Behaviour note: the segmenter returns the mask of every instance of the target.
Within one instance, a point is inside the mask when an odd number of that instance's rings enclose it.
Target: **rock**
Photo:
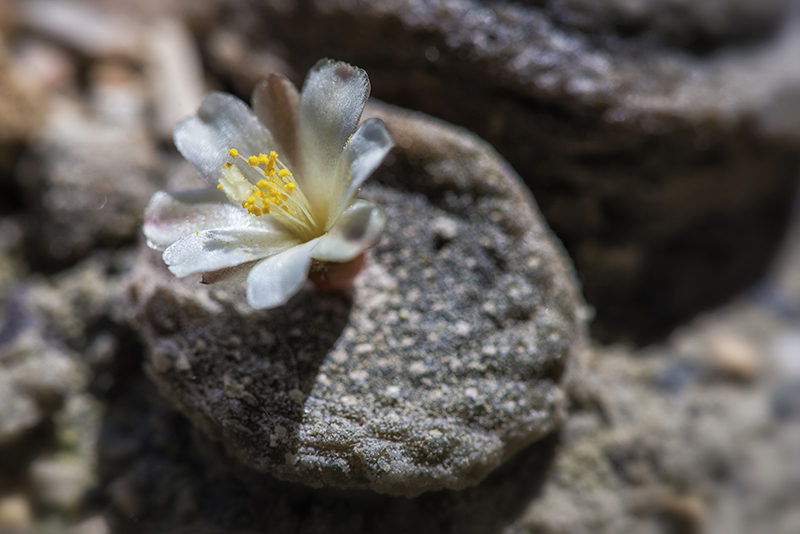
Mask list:
[[[391,161],[361,192],[384,208],[389,222],[350,294],[325,293],[308,288],[284,307],[263,312],[248,308],[239,285],[204,286],[193,279],[176,280],[166,269],[159,254],[144,249],[136,267],[134,289],[140,331],[148,349],[148,371],[163,393],[212,439],[221,441],[228,453],[254,469],[306,484],[366,488],[397,495],[415,495],[432,489],[459,488],[475,484],[514,453],[556,429],[562,420],[564,395],[559,381],[569,356],[583,344],[584,313],[572,270],[510,168],[485,144],[467,132],[412,113],[376,105],[365,115],[383,117],[399,147]]]
[[[4,495],[0,500],[0,528],[4,532],[27,532],[33,525],[31,508],[28,500],[21,494]]]
[[[67,513],[74,512],[79,504],[91,481],[90,475],[86,470],[84,466],[77,462],[59,461],[44,458],[35,460],[30,467],[30,474],[35,490],[38,503],[49,508],[54,508]]]
[[[156,111],[156,130],[161,140],[171,140],[174,128],[182,120],[195,113],[201,103],[204,92],[204,85],[202,61],[189,31],[181,21],[173,19],[161,19],[152,25],[148,33],[148,48],[147,61],[149,78],[153,91],[153,101]]]
[[[775,337],[771,350],[771,355],[778,368],[778,372],[783,376],[793,379],[800,379],[800,332],[787,332]]]
[[[800,420],[800,381],[795,380],[780,387],[775,393],[772,400],[773,414],[780,420],[787,421]]]
[[[43,94],[32,84],[27,82],[23,74],[7,54],[4,43],[0,40],[0,171],[8,172],[4,165],[8,150],[16,144],[27,140],[35,128],[40,125],[44,117],[43,110]]]
[[[643,34],[679,46],[698,50],[754,38],[778,25],[789,4],[789,0],[770,0],[720,1],[686,4],[679,0],[668,0],[629,2],[624,0],[607,0],[598,2],[590,0],[550,0],[545,3],[547,12],[559,23],[590,33],[603,34],[613,29],[631,34]]]
[[[157,392],[154,384],[136,368],[118,376],[124,386],[109,401],[103,432],[97,444],[100,460],[101,483],[110,501],[105,510],[112,533],[135,527],[142,532],[180,532],[184,531],[218,533],[237,531],[283,534],[314,532],[328,534],[358,531],[368,524],[375,532],[398,533],[412,532],[477,534],[502,531],[525,504],[537,494],[554,456],[557,439],[552,435],[531,445],[492,473],[478,485],[458,491],[448,490],[427,493],[415,498],[395,497],[362,491],[311,488],[307,485],[281,481],[270,475],[258,473],[229,458],[220,447],[201,434]],[[124,454],[119,445],[123,441],[135,442],[137,447],[127,447]]]
[[[760,357],[756,350],[748,340],[731,333],[713,335],[709,342],[709,349],[711,358],[717,370],[723,374],[745,382],[749,382],[756,378],[760,370]]]
[[[134,20],[93,8],[89,5],[78,2],[64,2],[56,0],[29,0],[20,5],[20,24],[27,29],[59,42],[93,59],[124,58],[130,60],[140,60],[142,53],[142,27]]]
[[[59,47],[42,39],[28,38],[15,41],[14,61],[20,71],[29,82],[45,91],[75,90],[77,83],[77,67],[75,58]]]
[[[65,396],[80,383],[80,373],[71,356],[46,344],[33,328],[27,328],[24,333],[0,345],[0,413],[0,444],[11,442],[19,439],[28,431],[41,422],[46,415],[51,414],[59,408]]]
[[[41,412],[33,399],[26,395],[21,395],[15,388],[11,379],[4,374],[0,374],[0,444],[4,444],[15,440],[21,436],[23,432],[33,427],[41,421],[42,416]]]
[[[792,24],[788,1],[720,1],[688,4],[679,0],[621,1],[552,0],[537,2],[459,0],[431,3],[414,0],[387,0],[367,3],[320,0],[309,6],[271,0],[257,3],[261,21],[245,33],[252,50],[286,47],[286,60],[300,72],[326,54],[355,63],[370,72],[374,97],[428,113],[469,128],[494,146],[524,178],[556,234],[562,239],[583,278],[585,298],[598,310],[592,333],[601,340],[653,340],[700,310],[719,303],[756,281],[765,271],[785,229],[797,173],[800,148],[800,107],[797,96],[800,85],[800,32]]]
[[[244,95],[249,95],[257,83],[264,79],[272,73],[279,73],[299,82],[297,74],[278,52],[268,49],[261,48],[254,50],[249,44],[246,38],[238,31],[233,31],[222,28],[215,28],[206,39],[205,46],[213,70],[222,74],[232,82],[237,92]]]
[[[150,196],[159,186],[159,161],[144,121],[145,106],[141,85],[131,71],[118,64],[105,64],[94,70],[93,109],[88,113],[75,102],[61,101],[51,113],[40,140],[32,148],[37,163],[21,167],[17,174],[19,185],[27,192],[28,201],[36,215],[30,219],[29,247],[35,260],[48,266],[75,260],[86,255],[96,246],[113,246],[132,240],[139,232],[142,211]]]
[[[103,516],[98,515],[90,518],[70,528],[67,534],[111,534],[111,531],[107,521]]]

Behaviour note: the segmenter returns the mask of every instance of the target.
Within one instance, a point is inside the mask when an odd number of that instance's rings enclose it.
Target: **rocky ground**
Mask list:
[[[295,532],[731,533],[800,531],[800,224],[796,196],[800,147],[800,31],[794,29],[792,1],[716,1],[691,6],[679,1],[371,2],[40,0],[0,1],[0,532],[140,533]],[[328,295],[307,289],[285,309],[266,316],[247,309],[234,286],[208,289],[172,278],[140,236],[141,213],[153,191],[190,189],[198,178],[171,145],[171,130],[212,87],[247,97],[255,82],[275,70],[301,84],[306,68],[325,55],[366,67],[378,98],[444,119],[466,129],[375,103],[367,113],[384,116],[398,147],[363,192],[385,206],[390,223],[351,293]]]

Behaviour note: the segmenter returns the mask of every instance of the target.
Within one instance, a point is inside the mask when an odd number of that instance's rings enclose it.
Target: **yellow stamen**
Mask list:
[[[227,151],[233,157],[237,157],[255,168],[264,163],[263,173],[265,178],[259,180],[255,185],[246,178],[240,168],[230,162],[222,165],[222,175],[218,187],[233,201],[241,204],[242,208],[256,217],[271,213],[303,234],[319,235],[318,224],[313,216],[305,196],[297,185],[290,170],[286,168],[275,151],[270,151],[268,155],[263,153],[249,156],[240,155],[236,149],[231,148]]]

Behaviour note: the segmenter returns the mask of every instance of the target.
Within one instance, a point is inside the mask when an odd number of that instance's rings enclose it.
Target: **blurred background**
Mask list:
[[[229,91],[247,100],[254,85],[272,71],[282,73],[301,86],[306,70],[323,56],[347,61],[369,72],[373,97],[463,126],[490,142],[521,177],[573,260],[593,315],[593,343],[575,380],[570,421],[550,449],[557,451],[529,500],[491,528],[522,532],[800,532],[800,223],[797,216],[800,155],[800,14],[793,0],[440,0],[18,0],[0,0],[0,363],[0,531],[118,532],[240,532],[303,531],[303,506],[281,511],[280,531],[262,504],[271,491],[295,491],[308,507],[316,494],[218,471],[203,453],[186,421],[160,399],[141,371],[141,346],[107,295],[120,291],[133,249],[140,243],[141,212],[154,191],[189,187],[197,178],[171,145],[175,123],[194,112],[208,89]],[[390,514],[365,516],[368,506],[391,511],[393,500],[360,496],[327,524],[331,532],[376,530]],[[458,532],[458,497],[430,500],[442,510],[422,531]],[[203,513],[215,495],[207,486],[220,476],[240,507],[230,516]],[[425,517],[425,500],[408,505]]]

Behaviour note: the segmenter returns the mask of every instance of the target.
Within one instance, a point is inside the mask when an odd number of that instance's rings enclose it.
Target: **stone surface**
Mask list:
[[[176,19],[161,19],[151,26],[148,33],[148,53],[147,57],[148,77],[154,93],[153,100],[156,106],[158,137],[168,142],[172,140],[172,134],[176,125],[182,120],[194,114],[202,102],[204,87],[202,63],[189,31],[181,21]]]
[[[30,254],[41,264],[73,261],[86,255],[97,246],[113,246],[133,239],[139,232],[142,211],[151,194],[158,188],[160,161],[144,124],[145,107],[141,83],[129,69],[120,64],[105,64],[92,71],[94,81],[91,105],[88,110],[75,101],[63,99],[58,101],[33,149],[36,155],[20,168],[16,178],[37,216],[28,220],[28,243]]]
[[[56,0],[31,0],[19,4],[18,15],[22,26],[31,31],[39,33],[83,54],[96,59],[104,59],[110,57],[122,57],[135,60],[142,57],[143,26],[116,14],[106,12],[96,9],[89,3],[69,1],[65,2]]]
[[[278,480],[271,476],[257,473],[234,461],[200,433],[157,392],[154,385],[136,369],[119,376],[122,387],[108,402],[108,410],[98,447],[100,454],[99,470],[109,501],[108,513],[112,532],[226,533],[233,531],[279,534],[304,533],[343,533],[370,530],[392,534],[415,532],[426,534],[453,532],[469,534],[500,532],[516,518],[527,502],[537,494],[554,454],[557,440],[552,435],[528,447],[477,485],[460,491],[446,490],[426,493],[416,498],[395,497],[359,490],[321,489]]]
[[[22,413],[34,416],[0,445],[0,530],[125,534],[414,532],[421,534],[653,533],[800,533],[800,458],[800,224],[795,225],[773,275],[741,298],[691,322],[649,348],[595,347],[560,381],[568,396],[568,417],[558,432],[525,447],[474,487],[426,493],[411,499],[366,491],[310,487],[258,473],[230,457],[162,396],[144,372],[144,350],[128,319],[133,237],[138,235],[133,204],[146,202],[152,188],[187,189],[202,184],[169,144],[158,141],[155,96],[146,83],[147,50],[124,46],[127,37],[101,38],[118,21],[143,36],[159,16],[177,18],[193,32],[209,87],[231,89],[244,97],[267,70],[280,70],[299,83],[307,66],[326,54],[367,68],[379,97],[423,109],[474,129],[507,157],[535,191],[540,205],[579,262],[590,298],[601,307],[596,332],[612,337],[645,332],[660,299],[698,303],[716,290],[724,297],[734,288],[732,270],[765,265],[781,212],[766,207],[781,189],[756,190],[781,172],[797,144],[796,31],[782,31],[784,2],[749,0],[543,0],[504,2],[408,2],[153,0],[57,0],[48,5],[78,13],[78,23],[61,29],[30,21],[12,8],[35,3],[0,1],[0,31],[10,70],[0,69],[0,122],[9,141],[0,141],[0,354],[28,345],[0,364],[0,414],[22,399]],[[83,108],[76,115],[96,124],[130,124],[132,153],[143,138],[166,164],[148,173],[154,184],[124,193],[139,172],[108,170],[103,149],[85,159],[86,178],[71,201],[81,205],[101,184],[123,200],[116,208],[127,220],[122,239],[88,239],[82,251],[61,261],[46,251],[32,257],[29,246],[53,242],[30,230],[30,221],[56,220],[55,211],[43,207],[48,187],[31,187],[38,176],[29,169],[53,169],[56,158],[30,137],[42,120],[51,121],[64,98]],[[55,459],[81,465],[93,478],[75,509],[48,508],[37,502],[31,466]],[[465,237],[458,217],[449,212],[431,218],[428,237],[443,250]],[[108,235],[92,210],[78,208],[61,220],[60,235]],[[61,401],[48,406],[10,382],[19,365],[32,388],[60,392]],[[48,354],[70,359],[77,373],[42,382]],[[645,302],[632,298],[646,287],[666,289]],[[717,336],[739,340],[713,358]],[[68,144],[103,147],[93,134]],[[98,169],[112,178],[86,185]],[[661,264],[664,278],[645,277]],[[400,187],[387,181],[377,191]]]
[[[194,277],[181,281],[169,274],[158,253],[143,252],[135,277],[141,331],[148,347],[148,371],[163,392],[212,438],[221,441],[229,453],[255,469],[309,484],[368,488],[392,494],[414,495],[430,489],[459,488],[474,484],[518,450],[553,431],[561,423],[564,397],[558,384],[567,359],[583,341],[583,310],[572,271],[509,167],[488,146],[466,132],[432,120],[381,106],[366,113],[384,118],[399,147],[388,164],[361,193],[384,207],[389,222],[350,295],[307,290],[284,307],[268,311],[249,310],[238,286],[201,286]]]
[[[570,414],[559,433],[524,449],[476,486],[459,491],[443,490],[408,499],[351,490],[315,489],[258,474],[227,458],[220,445],[211,443],[154,391],[154,386],[136,370],[119,375],[120,391],[107,402],[108,413],[98,447],[103,487],[113,487],[111,523],[113,531],[225,533],[234,530],[277,533],[418,532],[423,534],[509,532],[516,534],[569,533],[616,534],[622,532],[664,534],[695,532],[746,534],[752,532],[795,534],[800,524],[796,509],[800,476],[800,435],[797,416],[774,412],[773,397],[797,392],[796,378],[785,373],[782,362],[765,357],[758,375],[748,382],[718,370],[711,357],[708,340],[730,331],[761,354],[774,340],[800,331],[800,322],[769,302],[747,297],[702,317],[673,334],[666,342],[643,349],[599,346],[577,356],[566,379]],[[800,263],[781,265],[784,276],[800,274]],[[684,377],[665,390],[662,386],[667,375]]]
[[[111,531],[105,518],[101,516],[95,516],[84,521],[72,527],[67,534],[111,534]]]
[[[300,74],[320,56],[330,56],[360,65],[370,73],[374,96],[387,102],[422,111],[470,129],[491,143],[513,166],[533,192],[547,220],[568,249],[582,277],[587,301],[598,310],[592,333],[603,340],[652,340],[703,308],[720,303],[764,274],[786,224],[800,154],[800,63],[800,30],[789,26],[788,2],[724,1],[689,3],[674,1],[505,1],[453,0],[446,2],[387,0],[366,3],[321,0],[308,4],[268,0],[252,2],[254,23],[238,27],[255,51],[286,45],[286,57]]]
[[[30,465],[30,476],[34,486],[34,490],[38,504],[51,508],[61,509],[67,511],[75,510],[82,498],[88,486],[87,482],[90,476],[83,465],[71,462],[48,459],[38,459]]]
[[[22,142],[28,138],[32,132],[43,120],[42,106],[43,102],[43,95],[37,90],[36,86],[30,83],[14,64],[9,56],[4,44],[0,41],[0,156],[4,156],[3,152],[7,150],[7,146]]]
[[[80,372],[69,354],[50,346],[39,337],[39,333],[32,328],[27,328],[24,333],[0,343],[0,445],[4,445],[18,440],[59,407],[65,396],[80,383]]]
[[[23,494],[6,495],[0,498],[0,528],[7,531],[14,532],[20,532],[30,529],[33,523],[30,504]]]

